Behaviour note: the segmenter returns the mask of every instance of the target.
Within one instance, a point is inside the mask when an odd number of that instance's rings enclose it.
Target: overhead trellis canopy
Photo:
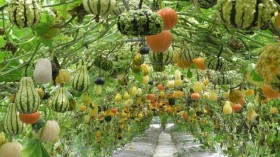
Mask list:
[[[160,116],[163,124],[168,117],[178,126],[178,130],[191,132],[208,148],[220,142],[226,154],[234,156],[247,155],[259,149],[259,155],[279,155],[279,140],[271,137],[278,136],[278,114],[280,91],[280,50],[279,44],[280,28],[279,1],[274,0],[111,0],[8,0],[0,2],[0,125],[6,125],[1,131],[10,136],[9,142],[16,140],[25,145],[23,152],[24,156],[39,153],[30,149],[32,144],[37,145],[45,155],[52,151],[53,155],[70,155],[69,150],[75,147],[70,144],[86,147],[71,151],[83,156],[85,148],[92,147],[89,154],[103,156],[110,155],[113,150],[145,130],[153,116]],[[50,137],[43,131],[53,127],[55,137]],[[58,145],[45,144],[44,142],[55,141],[61,131]],[[70,139],[69,134],[77,135],[77,139]],[[272,133],[263,138],[256,135]],[[0,139],[0,157],[2,145],[6,144]],[[63,149],[63,153],[54,149]],[[24,129],[22,123],[27,124]]]

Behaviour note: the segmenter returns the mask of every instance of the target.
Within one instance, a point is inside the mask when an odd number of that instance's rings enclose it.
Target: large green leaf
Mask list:
[[[46,150],[40,141],[34,139],[29,141],[24,145],[23,149],[22,154],[23,157],[50,157],[49,153]]]

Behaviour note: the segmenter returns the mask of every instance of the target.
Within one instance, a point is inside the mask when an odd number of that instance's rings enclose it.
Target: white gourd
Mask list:
[[[36,134],[33,130],[33,136],[37,139],[38,139],[43,142],[50,142],[54,140],[59,135],[60,129],[59,125],[56,121],[52,120],[48,120],[46,123],[45,127],[40,129]]]
[[[0,147],[0,157],[21,157],[21,155],[22,145],[20,143],[16,142],[9,142],[7,143],[6,143]]]
[[[35,69],[33,74],[34,80],[38,83],[45,84],[50,82],[52,78],[52,68],[50,60],[43,58],[42,58],[38,60],[35,66]]]

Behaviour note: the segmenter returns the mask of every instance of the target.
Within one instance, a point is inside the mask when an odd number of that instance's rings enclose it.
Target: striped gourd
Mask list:
[[[219,74],[215,76],[211,81],[213,84],[220,85],[227,85],[231,83],[231,81],[227,78],[229,77],[227,77],[223,74]]]
[[[277,10],[276,3],[272,0],[220,0],[217,5],[218,5],[218,13],[219,19],[225,23],[226,25],[245,30],[255,30],[260,28],[268,24],[271,19],[273,15]]]
[[[107,58],[100,55],[101,56],[97,56],[94,60],[94,65],[98,67],[99,68],[104,69],[102,70],[108,71],[112,69],[113,67],[113,63],[112,61],[107,59]]]
[[[207,9],[212,7],[217,4],[217,0],[198,0],[198,3],[201,8]]]
[[[15,102],[18,111],[22,113],[28,114],[29,113],[33,113],[37,111],[39,107],[40,103],[40,99],[39,95],[36,91],[34,87],[33,81],[32,81],[31,77],[23,77],[20,82],[19,85],[19,89],[16,95]]]
[[[217,71],[223,71],[227,70],[227,66],[225,65],[226,63],[224,59],[221,57],[212,56],[208,57],[205,61],[205,64],[209,69]]]
[[[153,64],[152,66],[154,71],[157,72],[163,72],[165,69],[165,65],[163,65]]]
[[[10,135],[17,135],[21,133],[23,131],[24,127],[24,123],[23,123],[20,121],[18,113],[16,108],[16,104],[14,103],[10,103],[8,109],[7,113],[4,119],[4,129],[5,133],[9,134]]]
[[[115,0],[83,0],[83,5],[86,11],[95,15],[100,16],[106,15],[112,12],[117,5],[117,1]]]
[[[122,34],[132,36],[141,36],[154,35],[159,33],[162,32],[163,28],[163,21],[162,17],[158,14],[149,10],[141,9],[139,10],[130,10],[132,11],[122,13],[118,18],[118,29]]]
[[[58,88],[51,100],[51,107],[54,111],[58,112],[62,112],[62,113],[67,111],[69,107],[69,101],[67,95],[67,91],[65,87],[58,87]]]
[[[153,52],[149,54],[150,60],[153,65],[166,65],[170,64],[173,60],[173,52],[172,48],[169,48],[167,51],[159,53],[157,52]]]
[[[181,54],[184,60],[191,62],[192,62],[193,59],[197,57],[197,56],[193,48],[189,46],[185,47],[182,49],[182,50]]]
[[[20,28],[31,27],[37,24],[40,20],[41,14],[41,10],[40,6],[37,2],[36,0],[12,0],[10,4],[8,10],[9,14],[9,18],[11,22],[11,23],[19,27]]]
[[[76,74],[73,79],[72,85],[73,89],[80,91],[84,91],[87,90],[88,87],[90,82],[89,76],[88,72],[87,67],[86,65],[83,65],[79,67],[76,73]]]

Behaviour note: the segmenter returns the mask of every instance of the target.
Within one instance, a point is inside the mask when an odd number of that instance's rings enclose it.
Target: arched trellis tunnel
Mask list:
[[[1,0],[0,5],[0,147],[0,157],[35,156],[103,156],[112,156],[116,150],[136,140],[138,136],[151,142],[151,147],[141,153],[158,156],[152,153],[163,151],[159,143],[170,141],[173,149],[167,149],[170,152],[188,155],[178,150],[180,139],[195,140],[206,151],[211,150],[227,156],[279,156],[279,125],[280,69],[279,33],[280,27],[279,0],[185,0],[66,0]],[[149,125],[158,117],[161,124],[160,129]],[[164,125],[171,122],[176,125],[170,128]]]

